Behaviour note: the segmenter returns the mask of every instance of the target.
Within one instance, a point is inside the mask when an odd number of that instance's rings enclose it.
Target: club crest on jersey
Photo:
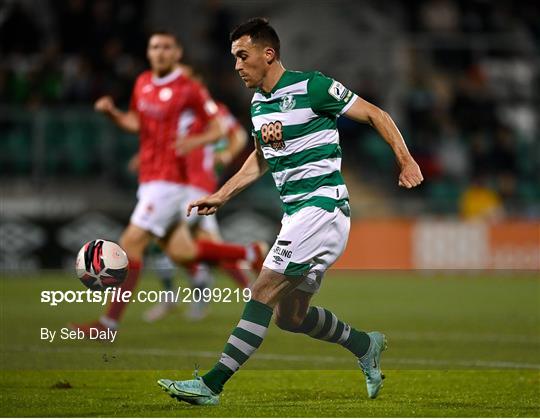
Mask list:
[[[159,99],[164,102],[170,100],[173,93],[171,88],[165,87],[160,90],[158,96],[159,94]]]
[[[294,108],[296,101],[293,95],[285,95],[281,100],[279,106],[281,112],[286,112],[291,110]]]

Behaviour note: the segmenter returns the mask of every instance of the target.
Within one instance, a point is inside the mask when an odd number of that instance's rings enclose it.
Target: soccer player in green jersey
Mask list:
[[[366,333],[352,327],[325,308],[310,306],[311,297],[318,291],[325,271],[336,261],[345,248],[350,227],[348,193],[340,171],[341,157],[336,119],[341,115],[373,126],[394,151],[400,167],[398,185],[409,189],[418,186],[423,180],[420,168],[410,154],[400,133],[390,116],[384,111],[360,98],[340,83],[318,72],[301,72],[285,70],[280,60],[280,42],[277,34],[266,19],[254,18],[239,26],[231,32],[232,52],[236,61],[235,68],[247,87],[256,89],[252,100],[251,111],[256,149],[247,159],[242,168],[216,193],[191,203],[188,208],[188,215],[194,207],[200,215],[213,214],[232,197],[270,170],[281,196],[284,212],[281,230],[252,289],[252,300],[247,303],[241,319],[229,338],[218,362],[208,373],[192,380],[180,381],[162,379],[157,382],[173,397],[193,404],[208,405],[217,404],[224,385],[261,345],[272,317],[279,328],[294,333],[302,333],[317,339],[338,344],[352,352],[365,376],[368,396],[373,399],[379,394],[383,377],[380,367],[381,354],[387,345],[385,336],[379,332]]]

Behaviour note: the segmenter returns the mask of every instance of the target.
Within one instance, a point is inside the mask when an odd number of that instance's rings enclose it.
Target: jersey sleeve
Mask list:
[[[231,114],[229,114],[226,118],[227,129],[227,133],[231,134],[232,133],[240,128],[240,124],[236,118]]]
[[[335,117],[339,116],[348,110],[351,105],[356,101],[357,95],[337,81],[324,75],[319,72],[315,72],[308,82],[308,92],[312,109],[317,113],[328,114]]]
[[[129,106],[129,110],[138,113],[137,104],[137,99],[138,93],[140,89],[141,80],[141,76],[139,76],[135,82],[132,91]]]
[[[219,110],[218,112],[221,117],[225,127],[227,134],[229,135],[233,132],[240,127],[240,125],[236,118],[232,114],[228,108],[223,104],[219,103],[218,106]]]

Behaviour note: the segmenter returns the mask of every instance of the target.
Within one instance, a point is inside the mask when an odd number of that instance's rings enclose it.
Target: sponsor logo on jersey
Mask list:
[[[279,246],[275,246],[273,250],[273,253],[278,254],[276,255],[282,256],[289,259],[292,257],[292,252],[293,251],[282,248]]]
[[[283,139],[283,125],[281,121],[273,121],[275,122],[266,123],[261,126],[261,133],[260,133],[263,143],[268,144],[275,150],[281,150],[285,148],[285,142]]]
[[[171,88],[166,87],[161,89],[160,90],[158,95],[160,100],[164,102],[170,100],[172,97],[173,92]]]
[[[340,101],[344,99],[348,92],[348,88],[347,90],[340,82],[334,81],[333,82],[328,90],[328,93],[337,100]]]
[[[279,106],[281,112],[285,112],[289,111],[293,109],[296,103],[296,101],[293,95],[285,95],[281,100]]]
[[[151,92],[153,89],[153,85],[149,84],[145,85],[141,90],[141,92],[144,94]]]
[[[285,142],[282,140],[272,140],[270,143],[270,144],[273,149],[277,151],[279,150],[283,150],[285,147]]]
[[[146,113],[149,115],[156,117],[160,117],[163,114],[162,107],[160,104],[150,102],[143,99],[141,99],[137,101],[137,108],[140,113]]]

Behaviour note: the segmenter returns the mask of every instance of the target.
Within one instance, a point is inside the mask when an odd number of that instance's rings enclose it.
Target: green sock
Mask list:
[[[165,291],[171,291],[173,288],[173,278],[168,276],[164,277],[161,278],[162,285]]]
[[[240,366],[246,362],[253,353],[261,344],[266,334],[273,312],[272,308],[264,304],[254,300],[250,300],[246,305],[240,321],[237,326],[233,331],[226,344],[219,361],[208,373],[201,377],[206,385],[215,393],[218,394],[223,390],[224,385],[240,367]]]
[[[338,343],[353,353],[356,357],[360,358],[367,353],[370,345],[370,337],[364,332],[356,330],[340,320],[331,312],[323,308],[311,306],[308,310],[306,317],[297,332],[306,334],[316,339],[334,343]]]

